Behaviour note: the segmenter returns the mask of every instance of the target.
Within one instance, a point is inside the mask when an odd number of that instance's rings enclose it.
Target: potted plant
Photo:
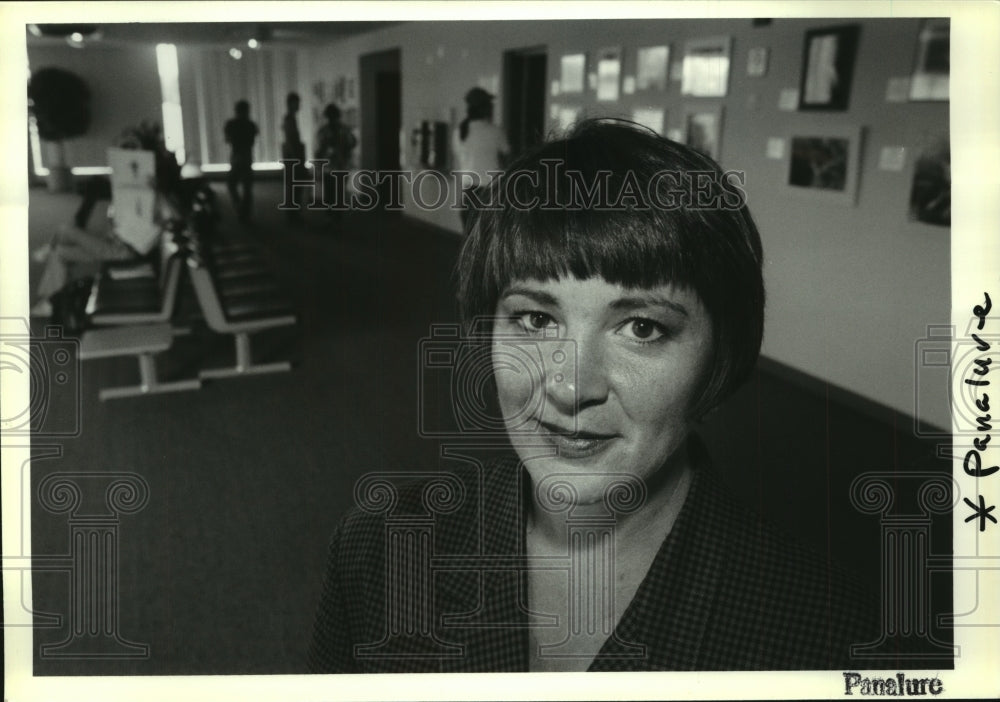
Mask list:
[[[40,139],[54,143],[55,162],[49,166],[49,189],[58,192],[65,192],[71,188],[71,173],[66,161],[64,140],[84,135],[90,126],[90,91],[82,78],[72,72],[56,67],[45,67],[33,73],[28,84],[29,109],[35,119]]]

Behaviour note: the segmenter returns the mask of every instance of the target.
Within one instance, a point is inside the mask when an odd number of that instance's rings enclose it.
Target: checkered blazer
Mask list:
[[[523,565],[526,492],[527,477],[515,456],[486,462],[450,494],[462,505],[428,510],[435,491],[426,482],[396,489],[396,503],[379,513],[356,508],[341,521],[331,541],[326,578],[309,654],[310,668],[315,672],[511,672],[528,670],[530,614]],[[619,623],[588,670],[733,670],[848,669],[859,664],[850,660],[849,645],[876,640],[870,626],[878,622],[877,610],[852,581],[828,565],[826,559],[789,541],[732,498],[708,464],[703,449],[693,449],[698,458],[686,503]]]

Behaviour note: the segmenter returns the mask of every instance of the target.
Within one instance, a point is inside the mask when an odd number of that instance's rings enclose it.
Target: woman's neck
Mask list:
[[[641,507],[633,511],[618,511],[603,499],[587,504],[577,504],[567,510],[555,511],[539,503],[537,493],[532,489],[532,501],[527,523],[528,535],[537,542],[555,545],[565,544],[569,522],[604,517],[613,518],[616,541],[638,547],[644,543],[655,549],[670,530],[685,500],[690,483],[692,467],[686,447],[682,447],[676,454],[645,482],[645,501]]]
[[[585,670],[602,649],[611,633],[615,631],[639,591],[661,546],[674,524],[688,493],[692,470],[685,454],[684,460],[671,461],[647,481],[646,500],[639,509],[616,511],[603,504],[580,505],[555,514],[538,504],[533,505],[525,538],[526,556],[548,566],[529,570],[527,575],[528,603],[533,612],[555,616],[555,625],[532,629],[529,647],[529,669],[535,671],[560,671]]]

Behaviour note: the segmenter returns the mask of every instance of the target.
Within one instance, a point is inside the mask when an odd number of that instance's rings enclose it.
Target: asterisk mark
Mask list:
[[[986,520],[988,519],[995,524],[998,523],[996,518],[990,513],[995,509],[995,505],[992,505],[987,508],[985,504],[985,500],[983,496],[979,494],[979,502],[978,506],[967,498],[964,498],[964,502],[973,510],[973,514],[967,517],[964,521],[967,523],[975,519],[979,518],[979,531],[983,532],[986,528]]]

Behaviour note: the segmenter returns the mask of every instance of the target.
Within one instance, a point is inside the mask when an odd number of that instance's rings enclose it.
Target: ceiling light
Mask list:
[[[78,34],[85,38],[92,38],[99,33],[98,25],[90,24],[35,24],[29,26],[29,31],[36,35],[59,38],[67,38],[74,34]]]

